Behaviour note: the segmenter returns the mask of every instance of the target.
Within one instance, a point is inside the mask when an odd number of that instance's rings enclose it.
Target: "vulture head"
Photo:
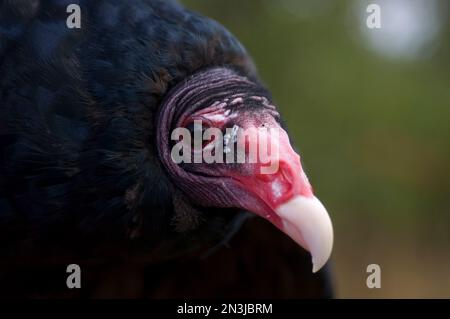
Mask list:
[[[159,157],[175,185],[194,203],[200,206],[240,208],[254,213],[268,220],[312,254],[313,273],[320,269],[327,261],[331,253],[333,241],[332,225],[328,214],[321,202],[315,197],[311,186],[301,164],[299,155],[293,150],[287,133],[282,127],[279,113],[273,104],[269,93],[261,84],[256,83],[228,68],[216,67],[194,74],[174,87],[167,95],[161,105],[158,116],[157,143]]]

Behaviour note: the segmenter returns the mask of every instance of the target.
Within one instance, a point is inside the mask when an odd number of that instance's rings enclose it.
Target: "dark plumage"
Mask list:
[[[82,29],[66,28],[66,5],[74,1],[0,1],[0,262],[0,294],[16,296],[82,296],[201,297],[222,296],[295,297],[330,297],[329,283],[324,271],[311,275],[309,257],[286,236],[259,218],[246,219],[247,212],[229,207],[202,207],[174,183],[159,159],[156,139],[159,108],[174,87],[196,73],[215,67],[224,67],[259,84],[252,61],[240,43],[224,28],[214,21],[187,10],[172,1],[79,1],[82,12]],[[65,286],[65,265],[78,262],[83,270],[83,290],[69,291]],[[253,276],[245,276],[253,257],[258,267]],[[268,264],[262,265],[263,253],[258,251],[258,245],[263,245]],[[245,221],[245,225],[229,243],[229,249],[224,245]],[[203,269],[187,279],[187,269]],[[264,245],[263,241],[279,242],[278,248]],[[218,273],[229,276],[226,283],[216,278]]]

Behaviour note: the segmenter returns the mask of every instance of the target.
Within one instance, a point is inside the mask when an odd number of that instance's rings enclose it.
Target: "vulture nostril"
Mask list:
[[[286,188],[290,188],[294,180],[293,175],[293,173],[291,167],[286,163],[282,161],[282,162],[277,163],[279,167],[277,171],[271,174],[256,174],[256,177],[260,180],[264,182],[274,182],[276,179],[278,184],[282,183],[282,184],[286,185]]]
[[[292,170],[291,166],[289,165],[285,162],[280,162],[279,165],[279,172],[283,175],[284,181],[285,179],[288,183],[292,184],[294,179],[293,177],[294,173]]]
[[[277,177],[276,175],[278,174],[274,173],[276,174],[258,174],[256,175],[258,179],[264,182],[271,182]]]

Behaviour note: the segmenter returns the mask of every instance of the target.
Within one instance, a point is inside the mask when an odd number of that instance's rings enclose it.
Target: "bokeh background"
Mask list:
[[[450,2],[434,0],[223,0],[183,0],[185,5],[220,22],[236,35],[252,55],[262,78],[271,90],[302,156],[306,170],[318,195],[328,208],[335,226],[335,247],[332,260],[338,298],[381,298],[450,298],[450,19]],[[366,266],[373,263],[381,266],[381,289],[368,289],[366,285]],[[379,4],[381,9],[381,29],[368,29],[366,8],[369,3]]]

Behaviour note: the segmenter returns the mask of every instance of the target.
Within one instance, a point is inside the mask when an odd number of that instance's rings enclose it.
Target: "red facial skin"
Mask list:
[[[269,143],[277,143],[279,151],[278,162],[278,169],[272,174],[263,174],[260,169],[268,164],[257,163],[253,164],[246,164],[251,168],[252,174],[248,176],[244,176],[232,173],[231,176],[245,187],[247,191],[255,196],[265,204],[265,208],[261,210],[254,210],[254,212],[269,220],[278,227],[282,228],[279,217],[275,213],[276,208],[294,197],[298,195],[309,197],[313,197],[313,190],[302,168],[299,155],[291,148],[288,136],[285,131],[280,128],[280,133],[277,141],[269,137]]]
[[[313,190],[302,168],[299,155],[293,150],[287,134],[269,113],[258,113],[257,117],[250,113],[246,112],[237,115],[227,111],[218,104],[191,115],[185,123],[195,120],[202,120],[205,125],[218,128],[222,130],[226,127],[230,127],[234,124],[244,129],[255,128],[263,126],[268,129],[275,128],[279,132],[278,136],[269,134],[264,136],[256,135],[248,135],[245,140],[237,141],[246,146],[246,154],[249,149],[248,144],[255,143],[259,147],[261,138],[266,138],[269,150],[278,150],[278,156],[272,159],[272,165],[279,166],[273,173],[267,174],[261,170],[271,165],[267,162],[263,163],[258,155],[256,163],[245,163],[234,165],[221,164],[217,168],[222,175],[233,179],[245,192],[242,196],[251,196],[255,200],[245,208],[252,212],[257,214],[271,222],[282,230],[281,220],[275,212],[276,208],[298,195],[313,197]]]

